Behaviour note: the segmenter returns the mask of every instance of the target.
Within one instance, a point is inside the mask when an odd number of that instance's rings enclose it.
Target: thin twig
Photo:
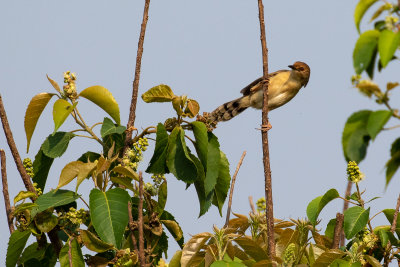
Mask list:
[[[390,130],[395,129],[400,127],[400,125],[396,125],[391,127],[385,128],[381,129],[383,130]]]
[[[79,198],[80,198],[82,202],[86,205],[89,210],[90,210],[90,208],[87,202],[80,196]]]
[[[272,183],[271,174],[269,153],[268,134],[268,127],[269,123],[268,116],[268,86],[269,82],[268,77],[268,51],[267,47],[266,38],[264,18],[264,8],[262,0],[258,0],[259,15],[260,29],[260,36],[262,48],[263,74],[263,98],[262,121],[262,134],[263,156],[265,183],[266,209],[267,234],[268,240],[268,255],[271,260],[276,256],[275,250],[274,227],[273,209],[272,188]]]
[[[334,230],[334,236],[332,245],[332,249],[338,249],[341,239],[341,234],[343,229],[341,228],[343,227],[344,215],[340,213],[337,213],[336,216],[336,224]]]
[[[142,172],[140,172],[139,175],[139,195],[138,214],[138,224],[139,244],[139,258],[140,266],[143,267],[145,266],[144,244],[143,225],[143,196],[144,192],[143,187],[143,181]]]
[[[345,196],[346,200],[351,195],[352,185],[353,183],[350,181],[349,180],[346,189]],[[340,245],[341,247],[345,245],[345,238],[344,231],[342,231],[341,234],[340,241]],[[343,210],[342,215],[348,209],[349,205],[349,201],[344,201]]]
[[[8,144],[14,159],[14,161],[16,165],[24,184],[26,189],[29,191],[34,192],[36,195],[36,190],[35,190],[31,181],[31,178],[27,173],[23,165],[13,137],[13,135],[9,125],[6,113],[4,107],[1,95],[0,96],[0,115],[5,135],[6,135],[7,142]]]
[[[242,155],[237,166],[234,174],[232,178],[231,185],[230,189],[228,206],[227,211],[225,226],[223,227],[227,227],[229,223],[230,215],[231,211],[232,199],[234,188],[235,183],[238,172],[242,164],[243,160],[246,155],[246,151],[245,150],[242,154]]]
[[[7,172],[6,169],[6,157],[5,153],[3,149],[0,149],[1,161],[1,166],[2,184],[2,188],[5,206],[7,218],[10,234],[14,232],[13,219],[12,210],[11,208],[8,190]]]
[[[138,43],[138,47],[136,60],[135,75],[133,83],[133,88],[130,109],[129,117],[127,125],[127,132],[125,141],[125,145],[124,152],[128,146],[129,141],[132,137],[132,132],[130,129],[134,126],[135,122],[136,114],[136,108],[138,93],[140,76],[142,56],[143,54],[143,47],[146,29],[148,18],[148,14],[149,10],[150,0],[145,0],[144,10],[143,15],[140,34]]]
[[[132,209],[132,204],[130,201],[128,204],[128,208],[129,224],[129,228],[131,232],[131,238],[134,249],[136,254],[139,255],[139,252],[136,239],[134,234],[135,226],[136,228],[134,221],[133,222]]]
[[[256,214],[256,211],[255,206],[253,201],[253,197],[251,196],[248,197],[249,201],[249,204],[251,208],[253,214]]]
[[[397,224],[397,220],[400,206],[400,193],[399,196],[397,200],[397,203],[393,218],[393,220],[390,231],[393,233],[395,232]]]

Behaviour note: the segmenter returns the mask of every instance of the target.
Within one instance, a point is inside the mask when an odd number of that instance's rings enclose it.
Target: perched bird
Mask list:
[[[310,68],[306,63],[298,61],[291,65],[287,66],[292,70],[280,70],[269,74],[268,101],[268,106],[269,110],[275,109],[285,104],[295,97],[301,88],[306,86],[309,80],[310,74]],[[209,115],[210,120],[214,122],[227,121],[238,115],[249,107],[252,107],[258,109],[262,109],[263,105],[263,85],[262,87],[263,76],[250,84],[241,90],[243,96],[239,98],[226,103],[220,106],[211,113]]]

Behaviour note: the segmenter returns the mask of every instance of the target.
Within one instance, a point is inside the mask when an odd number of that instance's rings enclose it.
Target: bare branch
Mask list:
[[[138,246],[137,248],[137,243],[136,239],[134,235],[134,231],[136,227],[134,220],[133,222],[132,210],[132,206],[131,208],[132,203],[130,201],[128,204],[128,208],[129,224],[129,228],[131,232],[131,238],[134,249],[136,254],[139,255]]]
[[[246,151],[245,150],[242,154],[242,155],[237,166],[234,174],[232,178],[231,185],[230,189],[228,206],[227,211],[225,226],[223,227],[227,227],[229,222],[231,210],[232,200],[234,188],[235,183],[238,172],[242,164],[243,160],[246,155]]]
[[[253,197],[251,196],[248,197],[250,206],[253,214],[256,214],[256,211],[255,206],[253,201]]]
[[[267,47],[266,38],[264,18],[264,8],[262,0],[258,0],[259,15],[260,29],[260,36],[262,48],[263,72],[263,81],[264,79],[263,88],[263,98],[262,121],[262,134],[263,156],[265,183],[266,209],[267,232],[268,242],[268,255],[270,259],[274,258],[276,254],[275,251],[274,228],[273,208],[272,189],[272,184],[269,153],[268,132],[270,128],[268,117],[268,86],[269,82],[268,77],[268,51]]]
[[[131,128],[134,126],[135,122],[136,114],[135,115],[137,101],[139,84],[141,67],[141,63],[143,52],[143,47],[146,29],[148,19],[148,15],[150,0],[145,0],[145,3],[143,15],[140,34],[138,43],[138,47],[136,60],[135,75],[133,83],[133,89],[130,110],[129,117],[127,125],[128,130],[126,136],[125,142],[125,146],[124,150],[126,150],[128,142],[132,137],[132,132]]]
[[[13,222],[13,217],[10,202],[8,190],[8,185],[6,167],[6,157],[5,153],[3,149],[0,149],[1,161],[1,169],[3,193],[4,200],[7,218],[10,234],[13,233],[14,229]]]
[[[144,195],[143,188],[143,181],[142,172],[140,172],[139,175],[139,195],[138,214],[138,222],[139,242],[139,258],[140,266],[143,267],[147,264],[145,264],[144,245],[143,224],[143,193]]]
[[[36,193],[36,192],[31,181],[30,177],[23,166],[19,153],[15,144],[11,130],[8,121],[6,113],[4,107],[1,95],[0,96],[0,115],[5,135],[6,135],[7,142],[8,144],[14,159],[15,163],[20,174],[26,189],[32,192]]]
[[[340,244],[342,231],[343,231],[343,227],[344,215],[340,213],[337,213],[336,216],[336,223],[334,231],[334,236],[333,240],[332,249],[338,249]]]

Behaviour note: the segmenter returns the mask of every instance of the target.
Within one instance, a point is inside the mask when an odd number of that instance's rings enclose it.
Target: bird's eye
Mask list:
[[[304,71],[304,68],[303,67],[299,67],[298,70],[303,71]]]

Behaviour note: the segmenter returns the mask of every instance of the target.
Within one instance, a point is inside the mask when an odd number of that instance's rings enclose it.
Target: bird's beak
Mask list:
[[[294,70],[296,68],[292,65],[288,65],[288,67]]]

